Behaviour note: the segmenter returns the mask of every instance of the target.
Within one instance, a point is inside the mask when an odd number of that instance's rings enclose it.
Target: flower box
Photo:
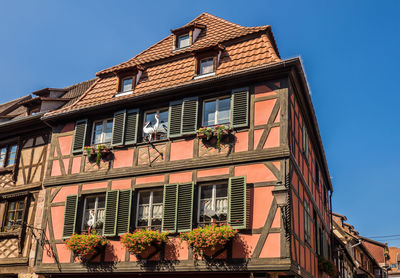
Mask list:
[[[209,142],[207,143],[214,145],[215,143],[216,148],[220,148],[220,146],[221,142],[225,143],[223,139],[228,138],[230,134],[230,130],[228,126],[222,125],[215,125],[217,126],[209,127],[201,127],[201,128],[197,130],[197,138],[205,140]]]
[[[94,163],[94,162],[98,165],[99,165],[101,160],[110,160],[112,157],[112,152],[110,148],[108,146],[104,145],[98,145],[96,146],[90,146],[84,147],[85,152],[88,157],[89,162]]]
[[[167,241],[167,233],[163,233],[158,231],[148,230],[137,230],[132,233],[128,233],[122,236],[121,237],[121,242],[129,252],[135,255],[140,259],[147,258],[160,250],[160,246]]]
[[[180,233],[180,239],[187,242],[192,249],[195,255],[202,255],[204,254],[212,258],[215,251],[220,249],[224,247],[229,241],[235,237],[238,231],[234,229],[228,225],[219,225],[214,224],[201,227],[197,228],[185,233]]]
[[[65,240],[66,247],[74,253],[74,256],[79,257],[83,261],[89,261],[98,254],[105,251],[106,245],[110,242],[106,238],[94,232],[86,234],[73,234],[70,239]]]

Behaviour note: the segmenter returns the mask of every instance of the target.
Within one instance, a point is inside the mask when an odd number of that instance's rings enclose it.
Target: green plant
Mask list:
[[[192,248],[194,253],[198,255],[205,249],[209,248],[214,249],[218,246],[223,246],[239,232],[228,225],[219,225],[213,224],[202,227],[199,227],[188,232],[182,233],[179,236],[181,240],[186,241]]]
[[[169,233],[150,230],[137,230],[132,233],[128,233],[121,236],[121,242],[129,252],[136,255],[140,255],[144,251],[153,244],[161,243],[167,241],[167,234]]]
[[[220,146],[221,140],[223,135],[227,135],[229,132],[229,127],[224,125],[215,125],[217,126],[209,127],[202,127],[197,130],[197,134],[199,138],[206,138],[206,140],[210,140],[212,136],[216,136],[217,137],[217,141],[216,146],[218,149]]]
[[[318,259],[318,268],[322,271],[329,275],[332,278],[336,278],[337,276],[337,269],[335,264],[330,260],[322,256],[321,255]]]
[[[92,157],[92,158],[96,157],[96,159],[95,161],[97,165],[99,165],[102,157],[103,157],[111,152],[111,150],[105,145],[100,144],[96,146],[88,146],[84,147],[84,151],[86,151],[88,157]]]
[[[98,234],[98,233],[94,231],[86,234],[73,234],[70,239],[65,240],[66,247],[73,252],[76,256],[83,257],[96,254],[100,249],[105,247],[109,242],[106,238]]]

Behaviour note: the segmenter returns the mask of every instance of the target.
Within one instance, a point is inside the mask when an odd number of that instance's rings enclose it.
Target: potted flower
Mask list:
[[[226,245],[229,241],[235,237],[238,231],[234,229],[230,226],[226,224],[220,225],[213,224],[202,227],[199,227],[188,232],[182,233],[179,236],[182,241],[187,241],[188,245],[192,247],[194,254],[198,255],[202,255],[206,253],[211,250],[215,250],[221,248]]]
[[[337,276],[337,269],[335,264],[330,260],[322,256],[319,256],[318,259],[318,266],[319,270],[324,272],[330,276],[332,278],[336,278]]]
[[[90,162],[95,162],[98,166],[100,163],[101,159],[105,160],[110,158],[110,154],[112,153],[109,147],[105,145],[99,144],[101,145],[93,146],[88,146],[84,147],[84,151],[85,150]]]
[[[122,243],[129,252],[135,255],[140,258],[143,253],[144,253],[153,247],[156,251],[159,246],[167,241],[167,232],[162,232],[151,230],[144,230],[140,229],[130,233],[124,234],[121,238]]]
[[[109,242],[106,238],[100,235],[95,231],[90,232],[82,234],[73,234],[70,239],[65,240],[66,247],[73,252],[75,256],[79,257],[83,261],[88,261],[97,254],[103,251]]]
[[[221,141],[224,137],[229,135],[230,131],[229,127],[225,125],[215,125],[217,126],[209,127],[201,127],[201,128],[197,130],[197,136],[199,139],[203,139],[209,141],[214,137],[216,138],[216,147],[219,148],[220,146]]]

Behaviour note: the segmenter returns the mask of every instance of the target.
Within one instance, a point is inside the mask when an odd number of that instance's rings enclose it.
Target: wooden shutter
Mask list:
[[[229,197],[229,213],[228,222],[233,228],[240,229],[246,228],[246,176],[240,176],[238,177],[231,177],[229,180],[229,187],[228,191]]]
[[[65,206],[64,217],[63,232],[62,237],[65,238],[69,238],[75,231],[76,218],[78,202],[78,196],[76,195],[70,195],[66,197]]]
[[[87,128],[88,120],[86,119],[82,120],[80,120],[76,122],[75,127],[74,139],[73,144],[73,148],[72,152],[74,153],[78,153],[82,152],[84,145],[85,147]]]
[[[137,143],[138,126],[139,116],[139,109],[133,109],[127,111],[125,129],[125,144],[133,144]]]
[[[191,98],[186,98],[183,100],[182,125],[182,134],[191,134],[196,132],[197,131],[198,107],[198,97],[195,97]]]
[[[250,123],[248,123],[249,93],[248,88],[243,88],[241,89],[235,90],[232,92],[231,111],[231,123],[233,128],[246,127]]]
[[[120,110],[122,111],[115,112],[114,115],[113,120],[112,137],[112,141],[111,145],[114,146],[123,145],[124,143],[125,123],[126,114],[126,110]]]
[[[177,231],[180,232],[190,231],[192,229],[193,209],[194,183],[186,183],[184,184],[180,184],[178,190],[178,194],[177,217]]]
[[[168,121],[169,125],[168,130],[168,137],[177,137],[181,135],[182,115],[182,100],[178,101],[170,102],[169,111],[169,117]]]
[[[172,232],[176,232],[176,225],[177,211],[178,185],[176,184],[166,184],[168,185],[164,185],[163,198],[163,212],[162,229],[163,231]]]
[[[119,191],[117,190],[110,190],[112,191],[107,191],[106,195],[106,199],[105,216],[103,227],[103,235],[106,236],[115,236],[116,234],[116,222],[118,209],[119,197]]]
[[[129,232],[131,215],[132,194],[132,190],[121,190],[119,193],[118,211],[117,216],[117,234],[120,235]]]

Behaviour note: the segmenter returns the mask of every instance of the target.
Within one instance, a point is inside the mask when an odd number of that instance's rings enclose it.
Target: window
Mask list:
[[[230,122],[231,99],[229,98],[219,98],[212,100],[204,101],[203,110],[203,126],[211,126],[219,124],[229,124]]]
[[[199,209],[198,218],[198,223],[211,223],[213,218],[217,222],[223,222],[227,221],[228,207],[228,188],[227,184],[216,184],[212,185],[205,185],[199,187],[199,201],[198,205]]]
[[[105,207],[105,195],[99,195],[97,196],[89,196],[85,197],[84,202],[82,224],[81,231],[86,232],[90,229],[95,230],[100,233],[102,233],[103,225],[104,221]]]
[[[6,146],[0,147],[0,167],[5,167],[14,165],[16,161],[17,149],[17,145],[9,145],[11,146]]]
[[[308,143],[309,137],[308,139],[308,134],[305,124],[303,124],[303,151],[306,157],[307,160],[308,158],[309,149],[308,147]]]
[[[8,202],[5,216],[6,214],[5,222],[3,226],[3,230],[6,231],[11,231],[20,228],[22,224],[23,218],[23,214],[25,206],[25,201],[22,199],[17,199],[19,200],[15,200]]]
[[[128,92],[132,90],[132,83],[133,81],[132,77],[128,77],[130,78],[126,78],[122,79],[122,83],[121,90],[122,94],[124,92]]]
[[[167,139],[168,121],[168,108],[163,109],[149,111],[146,111],[144,115],[143,138],[144,141],[151,141],[158,140]]]
[[[190,46],[190,39],[189,34],[186,34],[182,35],[178,37],[177,48],[182,48]]]
[[[99,144],[110,143],[111,141],[112,136],[113,120],[111,119],[105,119],[107,120],[96,121],[93,123],[93,127],[92,144],[96,145]]]
[[[310,207],[309,203],[305,201],[304,204],[304,226],[305,242],[311,243],[311,228],[310,224],[311,220],[310,211]]]
[[[203,75],[207,74],[212,73],[215,71],[214,68],[214,58],[208,58],[200,60],[199,64],[199,68],[198,73],[199,75]]]
[[[391,264],[391,268],[397,268],[397,265],[395,264]]]
[[[139,191],[138,195],[137,216],[137,227],[144,229],[148,228],[155,229],[161,229],[162,220],[163,212],[163,189],[156,189],[154,190],[147,190]]]

